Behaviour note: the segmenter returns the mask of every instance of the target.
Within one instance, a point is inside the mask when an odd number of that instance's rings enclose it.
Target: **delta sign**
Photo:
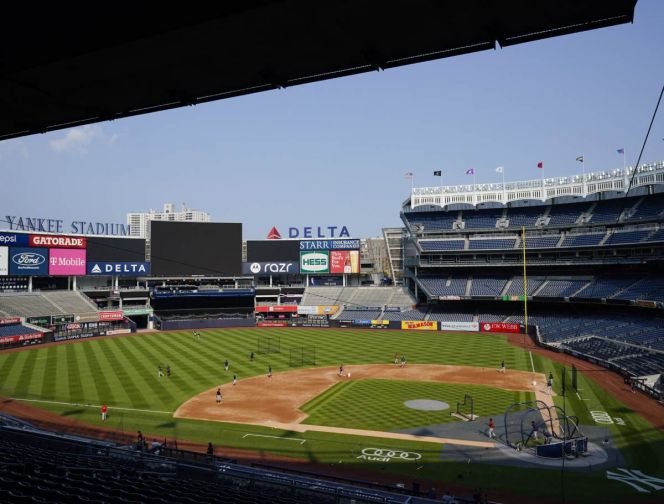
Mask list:
[[[303,238],[307,239],[316,238],[349,238],[350,236],[347,226],[343,225],[339,226],[316,226],[294,227],[288,227],[288,238],[292,239]],[[274,225],[267,234],[267,239],[281,239],[282,235]]]

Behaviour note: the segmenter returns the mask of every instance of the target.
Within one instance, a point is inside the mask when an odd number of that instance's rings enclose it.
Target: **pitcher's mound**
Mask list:
[[[449,409],[449,404],[441,401],[436,400],[424,399],[419,399],[417,400],[412,400],[404,402],[404,405],[409,408],[417,410],[432,411],[439,411]]]

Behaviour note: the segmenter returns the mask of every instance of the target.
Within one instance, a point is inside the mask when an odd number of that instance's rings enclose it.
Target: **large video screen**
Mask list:
[[[145,262],[145,239],[115,238],[87,237],[87,262]]]
[[[247,241],[247,262],[280,262],[299,261],[300,242],[297,240],[258,240],[254,241]]]
[[[151,226],[151,263],[153,276],[188,276],[192,275],[215,276],[232,276],[241,274],[242,258],[242,223],[205,223],[152,221]]]

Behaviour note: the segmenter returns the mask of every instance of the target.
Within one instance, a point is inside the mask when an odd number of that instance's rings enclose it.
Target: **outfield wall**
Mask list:
[[[220,328],[243,327],[255,327],[257,322],[252,318],[246,319],[218,319],[196,320],[162,320],[160,329],[164,331],[175,330],[200,329]]]

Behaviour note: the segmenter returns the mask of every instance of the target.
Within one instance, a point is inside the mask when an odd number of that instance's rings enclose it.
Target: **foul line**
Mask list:
[[[72,406],[86,407],[91,408],[101,408],[101,405],[84,404],[76,403],[54,401],[31,399],[18,398],[14,397],[11,397],[8,399],[20,401],[53,404]],[[145,409],[127,408],[111,406],[108,406],[108,409],[127,411],[132,411],[152,413],[169,414],[174,413],[169,411],[151,410]]]
[[[532,372],[535,373],[534,364],[533,360],[532,353],[530,350],[529,352],[531,364]]]
[[[299,441],[300,446],[301,445],[305,443],[307,439],[295,438],[288,438],[276,436],[269,435],[253,434],[247,433],[249,434],[244,434],[242,438],[251,437],[257,437],[270,438],[283,440],[294,441]]]

